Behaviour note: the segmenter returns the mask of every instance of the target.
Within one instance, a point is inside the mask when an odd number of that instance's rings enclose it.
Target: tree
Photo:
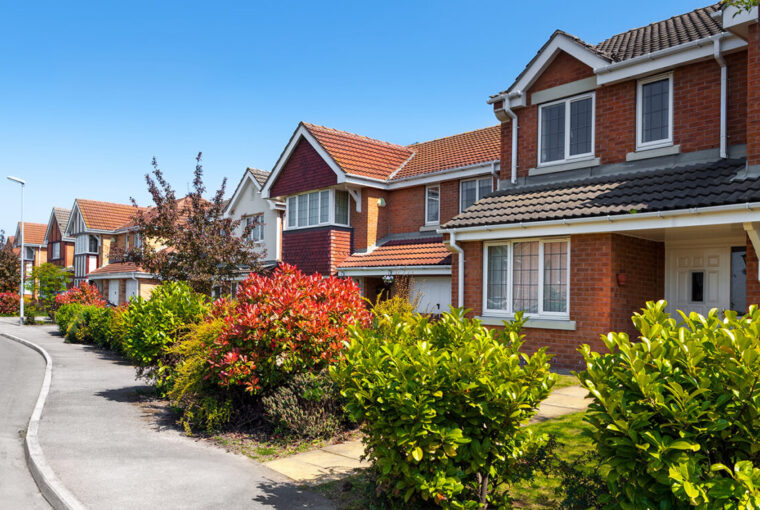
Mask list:
[[[4,231],[0,230],[0,292],[18,292],[20,283],[20,262],[19,255],[15,253],[12,246],[7,241]]]
[[[68,282],[71,280],[71,273],[65,269],[50,263],[45,263],[37,267],[33,268],[29,281],[26,283],[26,287],[33,292],[37,292],[38,299],[48,311],[52,308],[57,294],[66,290]]]
[[[252,226],[245,226],[241,237],[235,236],[241,222],[224,216],[226,179],[210,201],[203,198],[206,188],[203,182],[203,171],[200,152],[197,157],[192,190],[183,199],[177,199],[174,190],[166,180],[155,159],[152,160],[153,171],[145,176],[154,205],[148,209],[139,209],[135,200],[131,199],[136,209],[134,220],[138,231],[144,241],[140,246],[121,254],[124,259],[135,263],[166,281],[186,281],[196,292],[210,294],[215,285],[227,286],[240,271],[257,272],[263,252],[255,250],[253,242],[249,240]]]
[[[760,0],[723,0],[723,4],[735,7],[740,10],[744,10],[749,11],[754,7],[758,6],[760,4]]]

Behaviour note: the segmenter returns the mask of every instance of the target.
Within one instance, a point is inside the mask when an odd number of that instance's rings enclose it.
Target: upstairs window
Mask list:
[[[489,193],[493,190],[493,180],[491,176],[481,178],[461,181],[460,186],[460,212],[463,211]]]
[[[580,158],[585,158],[593,156],[594,138],[594,94],[592,93],[542,105],[539,109],[539,164],[552,164]]]
[[[88,252],[91,253],[98,253],[98,241],[97,237],[93,235],[89,235],[88,238]]]
[[[135,232],[133,236],[133,246],[136,250],[137,249],[141,248],[142,244],[142,239],[139,233]]]
[[[52,250],[51,259],[53,260],[57,260],[61,258],[60,249],[61,247],[59,242],[56,242],[52,244]]]
[[[30,247],[25,247],[25,260],[29,260],[33,261],[35,259],[35,255],[34,248]]]
[[[426,225],[435,225],[439,224],[440,218],[440,187],[436,185],[434,186],[428,186],[426,189]]]
[[[672,145],[673,141],[672,131],[673,117],[673,80],[671,74],[647,78],[639,81],[637,87],[637,149],[653,148]]]
[[[288,229],[302,228],[332,224],[349,226],[349,207],[350,199],[347,191],[339,190],[325,190],[288,197],[286,214]]]
[[[264,235],[264,228],[263,217],[262,213],[257,215],[251,216],[246,218],[246,226],[252,226],[250,233],[249,239],[250,241],[259,242],[263,241]]]

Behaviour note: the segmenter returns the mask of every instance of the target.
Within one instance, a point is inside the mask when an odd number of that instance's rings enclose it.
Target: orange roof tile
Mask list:
[[[46,224],[24,222],[24,244],[27,245],[33,244],[38,245],[44,244],[45,235],[47,228]],[[20,232],[20,223],[17,224],[17,232]]]
[[[429,239],[397,240],[386,243],[367,254],[355,254],[350,256],[339,265],[338,269],[397,266],[447,265],[451,265],[451,254],[442,243],[440,237]]]
[[[120,204],[82,199],[77,199],[79,210],[87,227],[91,229],[111,231],[115,230],[131,221],[132,217],[136,210],[135,206],[124,204]]]
[[[500,125],[490,127],[420,143],[413,144],[408,147],[415,151],[415,155],[397,174],[393,176],[393,180],[401,179],[439,171],[482,163],[500,160]]]
[[[91,271],[87,276],[123,273],[130,273],[137,272],[144,273],[145,271],[134,263],[128,262],[121,262],[117,263],[111,263]]]
[[[307,123],[302,123],[306,128],[317,140],[343,170],[350,174],[386,180],[413,155],[413,151],[406,147],[334,129]]]

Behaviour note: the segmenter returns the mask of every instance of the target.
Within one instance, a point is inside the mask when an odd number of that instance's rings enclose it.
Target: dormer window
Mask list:
[[[584,158],[592,157],[594,152],[594,94],[590,93],[541,105],[539,109],[539,126],[538,130],[539,158],[538,165],[554,164]]]
[[[642,150],[672,145],[673,141],[672,129],[673,121],[673,81],[672,74],[660,75],[639,80],[637,87],[637,149]]]

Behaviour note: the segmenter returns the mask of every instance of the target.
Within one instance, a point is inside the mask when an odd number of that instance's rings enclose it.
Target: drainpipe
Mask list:
[[[517,158],[518,150],[517,152],[518,144],[518,118],[511,108],[508,104],[509,99],[515,93],[518,98],[521,94],[521,92],[516,92],[509,94],[509,97],[504,99],[504,110],[511,119],[512,125],[512,145],[511,149],[512,153],[511,160],[511,183],[516,185],[517,179]]]
[[[460,308],[464,306],[464,250],[456,243],[455,232],[450,231],[449,246],[458,253],[458,283],[457,306]]]
[[[500,187],[500,177],[496,170],[496,163],[495,161],[491,163],[491,171],[492,177],[496,179],[496,190],[498,191]]]
[[[727,64],[721,52],[721,44],[720,46],[721,36],[714,38],[714,57],[720,67],[721,71],[720,109],[720,157],[724,159],[727,158]]]

